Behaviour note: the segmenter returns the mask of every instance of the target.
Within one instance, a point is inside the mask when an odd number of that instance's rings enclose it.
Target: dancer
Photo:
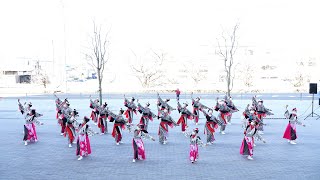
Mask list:
[[[293,108],[291,113],[287,110],[288,104],[286,107],[285,117],[289,120],[289,122],[283,136],[283,138],[288,139],[288,142],[291,144],[296,144],[295,140],[297,139],[296,126],[296,124],[301,125],[305,127],[305,124],[304,124],[299,121],[298,120],[297,113],[297,109],[295,108]]]
[[[197,161],[199,158],[199,154],[198,145],[202,145],[200,146],[205,147],[205,145],[201,140],[201,139],[198,135],[199,130],[197,129],[199,128],[195,128],[192,132],[188,132],[184,135],[189,136],[190,140],[190,145],[189,158],[191,162],[192,163],[197,162]]]
[[[37,111],[35,109],[31,109],[29,113],[24,112],[25,118],[24,132],[24,136],[23,141],[24,141],[24,145],[28,145],[28,143],[27,141],[33,142],[37,142],[38,140],[35,126],[34,122],[35,123],[38,125],[43,125],[43,123],[38,120],[38,117],[40,117],[43,115],[35,112]]]
[[[252,105],[255,109],[256,111],[257,109],[258,103],[256,95],[255,94],[252,98]]]
[[[79,127],[79,124],[76,119],[79,116],[77,111],[75,108],[71,113],[71,115],[69,119],[67,119],[67,122],[65,128],[64,134],[65,138],[67,135],[68,139],[69,148],[71,148],[73,143],[75,143],[76,131],[75,127]]]
[[[147,132],[148,128],[149,120],[152,121],[154,120],[152,119],[158,116],[152,112],[149,107],[151,103],[147,102],[144,108],[139,102],[139,99],[137,100],[138,104],[138,109],[137,107],[138,112],[142,115],[140,119],[141,129],[146,130]]]
[[[251,121],[255,121],[259,124],[257,125],[260,126],[261,122],[257,115],[257,114],[254,107],[249,105],[248,107],[247,105],[245,112],[244,111],[245,115],[245,118],[242,125],[243,129],[246,129],[247,126],[250,125]]]
[[[257,106],[256,109],[257,107],[257,112],[258,118],[259,118],[261,122],[258,128],[259,133],[262,134],[263,134],[264,128],[263,129],[264,125],[264,120],[263,122],[264,117],[266,117],[268,115],[272,115],[274,114],[269,111],[273,111],[267,108],[265,108],[265,106],[263,104],[263,100],[259,99],[258,102]]]
[[[160,116],[159,117],[161,121],[159,127],[158,133],[159,137],[159,142],[162,144],[166,144],[169,134],[169,125],[172,129],[174,125],[175,126],[179,126],[178,125],[169,114],[168,110],[167,109],[161,110],[158,106],[158,111],[160,112]]]
[[[114,127],[113,125],[112,135],[114,138],[116,142],[116,145],[120,145],[120,142],[122,145],[122,130],[124,130],[127,124],[127,128],[129,129],[129,132],[131,132],[131,124],[128,123],[128,120],[124,119],[123,116],[124,110],[122,110],[122,108],[119,111],[118,115],[117,115],[112,112],[108,110],[108,118],[112,123],[114,120]]]
[[[56,106],[56,120],[58,120],[59,116],[58,111],[61,110],[62,105],[62,101],[54,94],[56,98],[55,102]]]
[[[208,114],[206,111],[202,111],[206,119],[205,127],[204,130],[204,134],[208,135],[207,136],[207,141],[206,145],[209,145],[214,143],[215,139],[214,135],[215,131],[218,127],[218,122],[217,118],[213,115],[213,111],[211,108],[208,112]]]
[[[251,108],[253,107],[250,108],[250,104],[248,104],[245,109],[243,113],[242,112],[243,117],[242,122],[242,128],[245,129],[248,124],[246,123],[248,123],[248,119],[250,115],[250,109],[253,109]]]
[[[175,91],[176,93],[176,98],[178,102],[179,100],[179,99],[181,92],[178,87]]]
[[[108,128],[106,118],[107,120],[108,114],[108,109],[106,101],[105,103],[97,108],[98,112],[99,110],[98,123],[98,128],[100,128],[100,135],[102,135],[106,133],[108,133]]]
[[[99,109],[99,102],[100,102],[98,98],[93,101],[91,98],[91,94],[90,97],[90,106],[89,106],[92,110],[90,117],[96,126],[97,124],[99,112],[98,107]]]
[[[231,109],[226,105],[226,103],[224,99],[222,99],[219,101],[218,97],[217,99],[217,103],[214,110],[219,111],[218,118],[219,123],[220,127],[220,133],[224,135],[225,133],[226,126],[227,124],[227,119],[229,115],[230,117],[230,113]]]
[[[259,130],[259,127],[263,125],[263,124],[259,118],[258,117],[254,107],[252,106],[249,107],[249,112],[248,117],[245,121],[245,123],[243,125],[244,130],[246,130],[247,126],[251,124],[252,121],[255,121],[256,125],[256,129]],[[259,139],[256,135],[254,139],[253,138],[253,143],[252,143],[255,148],[256,145],[254,141],[256,138],[256,140],[260,140]],[[258,131],[257,131],[258,133],[260,132]]]
[[[184,133],[188,127],[188,119],[192,121],[193,115],[188,109],[187,110],[188,104],[187,102],[183,103],[183,105],[182,107],[179,101],[176,103],[178,104],[177,107],[178,111],[181,115],[178,121],[177,122],[178,125],[182,124],[181,125],[181,129],[182,133]]]
[[[142,138],[146,139],[146,138],[151,140],[154,141],[156,140],[151,136],[149,135],[147,131],[143,129],[144,124],[138,124],[135,130],[134,129],[134,133],[133,142],[132,140],[133,145],[134,157],[132,162],[136,162],[136,160],[144,160],[146,159],[145,155],[145,151],[144,144],[142,140]]]
[[[32,104],[30,101],[26,106],[26,101],[24,104],[25,106],[22,105],[20,101],[20,99],[18,99],[18,101],[19,111],[20,111],[22,115],[26,113],[26,114],[30,113],[32,105]]]
[[[61,128],[60,135],[63,136],[65,132],[66,127],[66,123],[67,123],[69,117],[62,112],[62,110],[58,110],[58,123],[60,124]]]
[[[239,111],[235,105],[234,104],[232,100],[232,97],[228,97],[226,94],[225,99],[225,101],[227,105],[231,110],[230,112],[230,116],[227,116],[227,124],[231,125],[232,114],[235,112],[238,112]]]
[[[137,114],[136,111],[137,107],[134,102],[135,100],[135,99],[133,96],[130,102],[124,95],[124,106],[128,108],[127,109],[124,114],[128,120],[129,123],[132,123],[133,119],[133,113]]]
[[[59,114],[58,116],[58,111],[61,110],[62,111],[65,104],[69,102],[67,98],[64,99],[64,101],[61,101],[59,97],[58,98],[56,94],[54,94],[54,95],[56,99],[55,101],[56,105],[56,117],[57,121],[59,117],[58,118]]]
[[[63,104],[62,113],[68,118],[72,117],[71,116],[71,112],[74,111],[70,108],[70,104],[68,100],[67,99],[64,105]]]
[[[174,110],[177,110],[168,104],[168,103],[170,100],[171,99],[166,99],[165,101],[160,97],[159,93],[157,93],[158,99],[157,103],[158,109],[161,108],[159,109],[163,111],[165,109],[167,109],[169,114],[172,114],[170,113]],[[162,112],[158,111],[158,116],[161,114],[161,113]]]
[[[204,105],[199,102],[200,101],[200,97],[196,97],[196,99],[193,99],[193,93],[191,93],[192,105],[193,107],[194,121],[195,124],[198,125],[199,119],[199,111],[201,111],[207,109],[211,109],[209,108],[208,107]]]
[[[80,124],[79,125],[78,129],[79,129],[77,141],[77,144],[76,155],[80,157],[78,159],[79,161],[83,159],[83,156],[89,156],[87,155],[91,154],[91,148],[89,136],[91,136],[95,134],[95,133],[88,124],[88,122],[91,120],[85,116],[83,119],[83,122]]]
[[[244,155],[248,155],[246,159],[253,160],[253,156],[254,142],[254,137],[258,138],[258,139],[263,141],[265,144],[266,142],[258,132],[257,134],[257,125],[258,125],[257,121],[253,121],[255,120],[251,121],[250,125],[247,126],[244,132],[244,140],[243,138],[242,144],[240,148],[240,154]]]

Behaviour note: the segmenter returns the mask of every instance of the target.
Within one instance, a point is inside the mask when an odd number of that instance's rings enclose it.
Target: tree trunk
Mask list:
[[[228,76],[227,85],[227,96],[231,97],[230,96],[230,90],[231,92],[230,87],[230,76]]]
[[[228,72],[227,73],[227,78],[226,76],[227,84],[227,90],[226,95],[229,96],[230,96],[230,90],[231,92],[230,87],[231,82],[230,84],[231,79],[230,75],[230,71]]]
[[[231,89],[230,85],[231,87],[231,80],[232,82],[231,75],[231,68],[232,64],[230,64],[230,66],[228,68],[228,75],[227,73],[228,83],[227,81],[228,86],[227,93],[228,97],[230,97]]]
[[[97,72],[98,76],[99,86],[98,92],[99,90],[99,97],[100,105],[102,105],[102,79],[100,74],[100,70],[98,68],[98,74]]]
[[[102,89],[101,84],[102,86],[102,80],[99,79],[99,93],[100,105],[102,105]]]

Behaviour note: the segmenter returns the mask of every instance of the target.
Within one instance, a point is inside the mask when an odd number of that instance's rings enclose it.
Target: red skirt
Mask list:
[[[254,145],[253,147],[254,141],[253,143],[254,138],[250,137],[247,137],[245,136],[242,142],[240,149],[240,154],[244,155],[248,155],[252,156],[253,154],[253,149]]]
[[[134,159],[142,160],[146,159],[144,145],[143,141],[140,139],[133,139],[133,145],[134,155]]]
[[[76,155],[85,156],[89,155],[90,153],[91,155],[91,150],[90,141],[88,135],[81,134],[78,136],[77,143]]]
[[[296,129],[296,125],[294,124],[292,124],[288,123],[287,127],[284,133],[283,138],[290,140],[294,140],[297,139]]]

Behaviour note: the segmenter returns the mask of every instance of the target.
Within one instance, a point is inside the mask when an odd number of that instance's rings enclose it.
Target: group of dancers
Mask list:
[[[110,110],[107,103],[100,103],[99,99],[92,100],[90,95],[90,104],[89,106],[92,110],[90,117],[84,116],[81,123],[78,122],[79,114],[77,110],[70,108],[70,104],[67,98],[62,100],[55,95],[56,113],[56,118],[61,127],[60,135],[68,138],[68,145],[71,149],[72,144],[76,144],[76,153],[79,161],[91,153],[90,136],[97,134],[88,124],[90,120],[98,127],[101,135],[108,133],[108,123],[114,123],[111,134],[115,141],[116,145],[122,144],[123,135],[122,131],[126,129],[131,133],[133,129],[133,161],[146,159],[143,139],[149,139],[155,142],[155,138],[148,134],[148,129],[149,121],[156,119],[160,120],[158,131],[159,143],[166,145],[169,133],[169,127],[180,126],[182,132],[190,141],[190,147],[189,158],[192,163],[196,162],[199,157],[199,153],[198,146],[205,146],[213,144],[215,140],[215,132],[220,126],[220,134],[225,135],[226,126],[231,124],[232,113],[239,111],[233,102],[231,97],[225,96],[221,99],[217,98],[215,106],[211,108],[205,105],[200,102],[200,97],[193,98],[193,94],[191,94],[192,110],[188,110],[189,103],[184,101],[181,105],[179,98],[177,98],[177,108],[172,107],[169,103],[170,99],[163,99],[157,93],[157,114],[151,111],[149,101],[143,107],[138,100],[133,97],[129,100],[124,95],[124,104],[125,110],[121,109],[116,113]],[[253,96],[251,104],[248,104],[243,113],[243,119],[244,137],[240,149],[240,154],[246,155],[249,160],[253,160],[253,149],[255,145],[254,140],[261,140],[266,143],[262,136],[264,128],[264,118],[269,115],[273,115],[270,109],[266,108],[261,99],[257,100],[256,96]],[[30,142],[37,142],[36,125],[44,125],[38,119],[43,115],[36,112],[32,107],[31,102],[22,104],[18,98],[19,111],[25,116],[24,135],[23,141],[26,146]],[[286,109],[285,116],[289,121],[283,137],[287,139],[292,144],[296,144],[295,139],[297,138],[296,131],[296,124],[303,125],[297,118],[297,109],[293,108],[291,113]],[[206,134],[206,143],[203,142],[198,134],[200,129],[189,130],[188,125],[188,121],[193,120],[196,126],[199,122],[200,111],[205,118],[204,129],[204,134]],[[171,116],[171,111],[178,110],[180,116],[176,122]],[[134,116],[140,113],[140,122],[136,125],[133,124]],[[217,118],[213,114],[214,110],[218,112]]]

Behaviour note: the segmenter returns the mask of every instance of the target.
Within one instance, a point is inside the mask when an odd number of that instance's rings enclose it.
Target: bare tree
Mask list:
[[[167,80],[168,84],[173,85],[178,85],[179,83],[179,81],[174,77],[168,77],[167,79],[166,77],[166,82]]]
[[[165,59],[165,53],[161,52],[162,53],[158,53],[152,50],[151,51],[151,56],[138,57],[132,50],[132,52],[135,57],[135,60],[131,67],[132,71],[134,75],[138,79],[140,83],[143,88],[147,88],[159,86],[161,85],[161,80],[164,76],[162,68],[163,68],[163,63]]]
[[[32,79],[32,82],[38,84],[42,85],[45,89],[49,83],[50,83],[49,78],[46,72],[42,68],[40,64],[40,62],[41,61],[37,60],[35,65],[34,68],[34,72],[31,79]]]
[[[184,64],[184,66],[186,70],[186,71],[189,75],[193,81],[195,85],[198,85],[199,82],[204,80],[207,79],[208,70],[204,67],[201,65],[195,63],[189,62],[186,64]]]
[[[291,79],[291,83],[297,92],[303,91],[302,88],[308,82],[310,82],[310,78],[307,74],[306,67],[305,63],[301,61],[302,62],[296,62],[297,70],[294,74],[293,78]]]
[[[94,20],[93,23],[93,33],[91,37],[91,44],[90,51],[86,56],[86,57],[89,62],[89,63],[94,69],[97,74],[98,82],[98,89],[100,102],[100,106],[102,103],[102,83],[105,66],[109,59],[109,53],[108,48],[109,42],[108,40],[109,36],[109,31],[105,32],[102,32],[102,26],[97,26]]]
[[[308,74],[307,65],[308,67],[308,62],[301,61],[297,61],[296,64],[296,68],[295,66],[296,71],[291,74],[283,79],[283,81],[286,81],[290,83],[293,87],[296,92],[302,92],[307,90],[303,89],[306,83],[310,82],[310,75]]]
[[[41,79],[41,83],[44,87],[45,88],[46,88],[48,83],[50,83],[47,75],[45,75],[47,74],[43,75]]]
[[[236,33],[239,27],[239,24],[236,24],[233,28],[232,33],[230,33],[226,35],[226,33],[224,30],[223,32],[220,39],[222,39],[222,44],[220,44],[220,40],[218,39],[217,38],[218,46],[218,55],[223,59],[224,63],[224,70],[226,74],[227,93],[228,97],[233,88],[233,82],[235,77],[234,68],[234,56],[236,52],[238,46],[237,35]]]
[[[245,86],[247,90],[248,92],[250,88],[251,87],[253,86],[253,79],[254,69],[252,65],[247,63],[243,65],[242,66],[240,72],[239,70],[240,76],[240,77]]]

